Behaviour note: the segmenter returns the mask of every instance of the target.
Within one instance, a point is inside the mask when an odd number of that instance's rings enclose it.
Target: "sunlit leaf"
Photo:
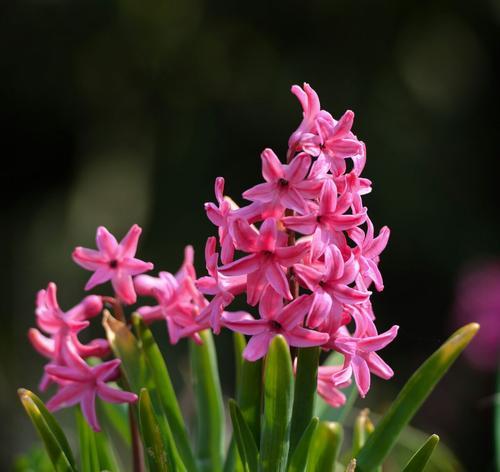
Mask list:
[[[61,429],[53,417],[44,406],[40,406],[41,402],[33,393],[21,388],[18,392],[20,399],[25,410],[36,429],[44,444],[46,450],[56,472],[72,472],[77,470],[73,456],[69,448],[68,443]]]
[[[304,432],[297,445],[293,454],[290,459],[288,468],[288,472],[302,472],[306,469],[309,453],[309,449],[316,430],[319,423],[319,419],[317,417],[313,417]]]
[[[293,391],[294,379],[289,348],[284,338],[280,334],[272,340],[266,357],[264,373],[264,408],[262,429],[260,443],[260,457],[259,470],[266,472],[280,472],[285,470],[289,448],[289,439],[294,389]]]
[[[433,354],[423,364],[412,376],[403,388],[390,408],[369,438],[357,457],[357,469],[361,472],[373,471],[380,465],[391,450],[401,432],[413,417],[424,401],[432,391],[437,383],[446,372],[454,361],[475,335],[480,326],[475,323],[471,323],[458,330]]]
[[[429,461],[431,456],[439,442],[439,436],[435,435],[430,436],[427,440],[411,458],[407,465],[404,467],[403,472],[422,472],[426,466]]]
[[[178,451],[182,459],[188,470],[196,470],[196,462],[190,444],[189,439],[184,421],[170,377],[166,364],[159,348],[155,341],[151,331],[144,323],[139,314],[133,314],[132,318],[135,329],[140,342],[140,346],[145,356],[148,369],[152,376],[156,389],[157,396],[162,409],[165,413],[167,422],[173,436]]]
[[[233,432],[244,469],[247,472],[257,472],[258,468],[258,450],[253,436],[238,406],[234,400],[229,400],[229,407],[233,428]]]
[[[312,439],[311,445],[309,449],[309,455],[306,472],[332,471],[343,440],[343,431],[342,426],[338,423],[321,421],[318,425]]]
[[[224,428],[225,422],[222,395],[218,371],[216,353],[212,335],[210,331],[206,330],[199,333],[203,342],[201,346],[190,340],[190,353],[192,377],[196,401],[197,424],[197,457],[200,471],[215,472],[222,470],[223,464],[224,442]]]
[[[293,411],[292,409],[292,416],[290,438],[290,454],[293,454],[295,448],[312,418],[314,411],[317,386],[317,376],[320,350],[319,347],[298,348]]]

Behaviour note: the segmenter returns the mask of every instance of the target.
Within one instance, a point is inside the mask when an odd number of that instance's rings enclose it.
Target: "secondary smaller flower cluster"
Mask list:
[[[100,428],[95,407],[96,396],[110,403],[135,402],[137,398],[136,394],[111,387],[106,383],[119,377],[120,360],[115,359],[91,366],[84,360],[90,356],[104,358],[110,354],[108,342],[104,339],[95,339],[87,344],[82,344],[78,337],[79,333],[90,325],[90,319],[100,314],[103,308],[103,296],[89,295],[73,308],[65,312],[59,306],[57,299],[57,286],[51,282],[45,290],[40,290],[36,302],[36,319],[39,329],[31,328],[29,332],[29,338],[38,352],[49,359],[40,384],[40,390],[45,390],[52,381],[58,385],[58,391],[46,404],[51,411],[79,403],[86,420],[97,432]],[[103,227],[98,228],[96,240],[98,251],[79,247],[74,250],[73,258],[76,263],[94,272],[86,286],[87,291],[104,282],[111,281],[117,296],[123,303],[130,304],[136,302],[136,297],[132,277],[154,267],[150,264],[134,258],[141,230],[138,226],[134,225],[120,243]]]

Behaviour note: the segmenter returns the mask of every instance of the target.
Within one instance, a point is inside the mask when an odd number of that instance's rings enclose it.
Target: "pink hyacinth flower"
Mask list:
[[[210,237],[207,241],[205,250],[206,266],[209,276],[199,278],[196,282],[197,287],[204,295],[212,295],[213,297],[209,303],[200,313],[198,319],[198,323],[205,324],[207,320],[210,320],[210,324],[215,334],[219,334],[221,327],[221,317],[224,310],[233,300],[235,296],[243,292],[246,287],[246,276],[235,276],[233,277],[225,276],[218,271],[218,260],[219,254],[215,252],[216,244],[216,238]]]
[[[341,385],[337,382],[333,380],[333,375],[341,370],[343,366],[338,366],[318,366],[317,385],[317,391],[324,401],[334,408],[338,408],[345,404],[346,400],[346,396],[341,392],[340,387],[347,387],[351,382],[350,380]]]
[[[332,376],[333,381],[341,383],[346,382],[354,374],[355,380],[360,396],[364,398],[369,390],[371,381],[370,376],[370,372],[386,380],[390,378],[394,375],[393,371],[382,359],[375,351],[382,349],[395,339],[397,334],[399,327],[395,324],[387,331],[379,335],[376,334],[371,336],[361,337],[339,336],[333,342],[335,349],[342,353],[345,357],[343,369]]]
[[[307,347],[321,345],[328,341],[330,335],[307,329],[302,326],[303,321],[310,307],[311,301],[309,295],[302,295],[286,305],[283,305],[283,298],[269,285],[263,295],[259,305],[259,312],[262,319],[255,319],[250,314],[243,312],[226,312],[223,316],[223,324],[232,330],[252,336],[243,353],[243,357],[250,361],[258,360],[266,354],[270,343],[274,336],[280,334],[284,336],[290,346],[299,347]]]
[[[38,291],[36,302],[36,314],[38,327],[50,336],[48,338],[37,329],[31,328],[28,334],[30,340],[35,349],[42,355],[50,359],[51,363],[64,364],[68,361],[64,355],[64,346],[69,343],[73,345],[79,356],[84,357],[96,356],[101,357],[109,354],[109,345],[105,339],[96,339],[87,344],[82,344],[78,338],[78,333],[89,325],[87,319],[98,315],[102,310],[103,305],[100,297],[93,295],[86,297],[77,305],[66,312],[60,308],[57,299],[57,285],[50,282],[47,289]],[[43,376],[39,390],[44,391],[50,382],[48,376]]]
[[[118,243],[114,236],[103,226],[98,228],[96,238],[97,250],[78,247],[73,251],[73,260],[82,267],[88,270],[95,271],[86,285],[84,289],[89,290],[110,280],[117,295],[125,304],[135,304],[136,298],[132,277],[153,269],[153,264],[138,259],[134,257],[137,250],[138,241],[142,230],[138,225],[133,225],[125,237]]]
[[[96,396],[109,403],[134,403],[137,399],[137,394],[120,390],[110,387],[105,383],[116,379],[119,375],[120,360],[116,359],[91,367],[84,362],[75,358],[71,366],[62,366],[50,365],[46,366],[46,372],[59,386],[59,390],[47,403],[47,408],[52,411],[78,404],[80,405],[85,418],[94,431],[100,431],[100,427],[96,413]]]
[[[298,99],[302,107],[303,113],[303,119],[296,131],[290,136],[288,144],[289,149],[287,158],[289,157],[300,148],[299,144],[304,135],[310,133],[315,126],[315,121],[320,111],[320,102],[317,94],[308,83],[304,83],[302,88],[297,85],[292,86],[291,91]]]
[[[154,297],[159,304],[155,306],[142,306],[138,310],[145,322],[149,323],[156,320],[166,320],[170,341],[174,345],[183,337],[192,337],[197,343],[201,342],[198,332],[208,326],[208,324],[202,325],[197,320],[200,312],[209,304],[196,287],[195,282],[196,273],[193,264],[193,250],[191,246],[186,246],[184,262],[175,276],[165,271],[160,272],[158,278],[147,275],[140,275],[134,279],[135,287],[139,295]]]
[[[279,217],[285,208],[297,211],[302,214],[308,211],[307,204],[305,198],[314,198],[321,188],[322,182],[318,180],[305,179],[311,164],[311,157],[305,153],[297,155],[288,165],[281,163],[275,153],[270,149],[266,149],[261,153],[262,165],[262,174],[266,182],[256,185],[243,193],[243,197],[249,200],[263,203],[263,215]]]
[[[304,216],[294,216],[286,217],[282,219],[284,225],[288,228],[306,235],[313,234],[313,244],[321,252],[333,239],[335,233],[353,228],[358,225],[364,222],[366,218],[366,209],[362,212],[354,214],[345,214],[350,204],[350,195],[345,194],[340,198],[337,197],[337,189],[333,180],[325,180],[320,195],[319,206]]]
[[[381,229],[378,236],[374,238],[374,228],[371,220],[368,218],[366,219],[367,227],[366,235],[361,228],[353,228],[348,231],[349,237],[357,244],[357,248],[353,249],[360,266],[360,273],[363,278],[364,282],[367,287],[373,282],[378,292],[384,289],[382,276],[378,268],[379,256],[387,245],[390,234],[389,228],[385,226]]]
[[[215,193],[218,204],[218,206],[210,202],[205,204],[205,210],[208,217],[212,223],[218,227],[219,238],[221,246],[221,259],[224,264],[231,262],[234,256],[234,249],[233,240],[230,233],[231,218],[232,214],[239,208],[230,198],[224,196],[224,179],[221,177],[217,177],[215,184]]]
[[[348,261],[344,261],[343,256],[336,245],[331,245],[326,248],[324,259],[324,269],[320,269],[303,264],[295,264],[294,270],[300,281],[313,292],[314,301],[311,310],[311,316],[308,321],[311,326],[318,326],[331,311],[336,315],[342,313],[342,304],[348,304],[355,305],[366,302],[369,298],[371,292],[358,290],[349,286],[355,279],[358,273],[358,266],[352,256]]]
[[[289,267],[301,260],[310,247],[308,242],[298,243],[293,246],[279,246],[277,224],[275,218],[268,218],[262,224],[259,232],[243,220],[236,220],[233,229],[235,240],[239,249],[251,254],[224,266],[219,269],[220,273],[227,276],[234,276],[247,275],[247,300],[250,305],[256,305],[268,283],[284,298],[291,300],[292,296],[284,268]]]

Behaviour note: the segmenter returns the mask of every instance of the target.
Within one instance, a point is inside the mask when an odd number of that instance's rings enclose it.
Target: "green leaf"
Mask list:
[[[310,422],[308,426],[304,432],[297,445],[289,463],[288,472],[302,472],[306,470],[309,454],[309,450],[311,442],[316,430],[319,423],[318,417],[313,417]]]
[[[143,438],[145,455],[148,462],[150,471],[155,472],[159,471],[164,472],[171,470],[167,453],[158,421],[153,409],[150,396],[146,388],[141,390],[139,400],[139,418],[142,440]]]
[[[20,388],[22,389],[17,390],[22,402],[22,396],[28,396],[33,401],[52,433],[55,437],[72,467],[76,468],[76,462],[75,460],[67,439],[62,429],[56,419],[49,411],[42,400],[34,393],[26,389]]]
[[[346,397],[346,402],[340,408],[334,408],[326,402],[318,395],[316,395],[315,417],[317,416],[324,421],[331,421],[343,423],[354,405],[358,397],[358,391],[355,382],[353,382],[346,388],[342,389],[342,391]],[[344,356],[337,352],[333,351],[327,358],[322,365],[343,365]]]
[[[380,465],[391,450],[401,432],[411,419],[438,382],[461,352],[469,343],[479,328],[479,324],[471,323],[458,330],[433,354],[423,364],[412,376],[403,388],[390,408],[369,438],[357,457],[357,470],[364,472],[372,471]]]
[[[259,444],[260,434],[260,425],[262,409],[262,385],[263,387],[262,377],[263,363],[261,359],[254,362],[251,362],[241,358],[240,371],[237,375],[236,397],[238,405],[246,422],[251,430],[256,443]]]
[[[319,347],[299,348],[298,350],[295,386],[290,437],[290,455],[292,455],[296,446],[313,417],[317,387],[317,378],[320,349]]]
[[[53,472],[54,468],[43,446],[35,445],[27,452],[20,455],[16,456],[13,467],[12,472]]]
[[[111,444],[108,439],[108,436],[106,432],[101,432],[97,433],[94,433],[95,437],[95,442],[99,463],[101,470],[112,472],[120,472],[122,469],[119,464],[114,450],[113,449]]]
[[[166,364],[159,348],[155,341],[151,331],[145,324],[139,314],[135,313],[132,316],[133,324],[140,342],[140,346],[145,356],[146,362],[153,379],[156,387],[156,391],[161,407],[164,412],[178,451],[187,469],[193,471],[197,469],[196,462],[190,444],[189,439],[184,421],[170,377]]]
[[[433,452],[439,442],[439,436],[432,434],[427,440],[420,448],[412,457],[406,466],[404,467],[403,472],[422,472],[428,463]]]
[[[128,410],[129,406],[126,404],[114,404],[102,401],[104,402],[99,402],[99,410],[106,423],[111,426],[118,435],[125,443],[129,447],[131,446],[130,423],[130,419]]]
[[[235,401],[231,399],[229,402],[229,407],[233,428],[233,432],[241,459],[246,472],[257,472],[258,468],[258,450],[253,436],[238,406]]]
[[[95,438],[95,434],[83,416],[80,408],[76,408],[77,429],[78,433],[79,442],[80,458],[81,472],[93,472],[101,470],[98,455]]]
[[[266,357],[264,375],[264,408],[262,430],[260,441],[260,455],[259,470],[263,472],[280,472],[285,470],[289,448],[289,439],[294,390],[293,391],[294,379],[289,348],[283,336],[279,335],[272,340]]]
[[[77,470],[74,459],[64,434],[54,418],[48,411],[40,400],[30,391],[23,389],[19,389],[18,393],[22,404],[25,410],[36,429],[44,444],[46,450],[56,472],[73,472]]]
[[[199,333],[204,344],[199,345],[190,339],[190,353],[192,376],[196,401],[197,423],[197,454],[199,469],[203,471],[217,472],[222,470],[224,449],[224,428],[225,422],[222,396],[217,365],[217,359],[212,334],[208,329]]]
[[[341,424],[333,422],[329,422],[321,421],[318,426],[314,434],[309,451],[309,456],[306,472],[333,471],[336,459],[341,447],[343,436],[343,430]]]

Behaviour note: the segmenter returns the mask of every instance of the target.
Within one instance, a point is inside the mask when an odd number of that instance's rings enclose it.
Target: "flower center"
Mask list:
[[[275,320],[271,320],[270,323],[271,328],[274,330],[278,331],[282,329],[282,325],[277,321]]]
[[[118,261],[116,259],[112,259],[114,260],[109,261],[109,267],[112,269],[116,269],[118,266]]]
[[[280,178],[278,181],[278,183],[281,187],[285,187],[288,186],[289,182],[285,179],[284,178]]]

